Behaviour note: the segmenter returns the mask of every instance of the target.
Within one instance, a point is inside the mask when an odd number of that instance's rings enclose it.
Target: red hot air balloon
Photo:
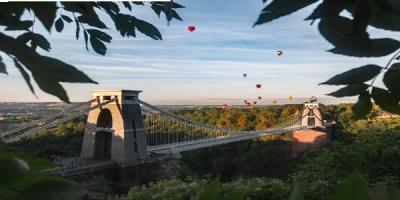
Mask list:
[[[192,32],[196,29],[195,26],[188,26],[187,29],[191,32]]]
[[[283,54],[283,51],[279,51],[281,50],[277,51],[277,55],[280,56]]]
[[[256,88],[259,88],[257,89],[261,88],[262,85],[260,84],[256,84]]]

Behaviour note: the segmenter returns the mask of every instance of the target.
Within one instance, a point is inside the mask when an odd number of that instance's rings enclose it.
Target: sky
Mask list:
[[[148,6],[134,6],[135,17],[148,21],[158,27],[163,36],[163,41],[157,41],[140,34],[135,38],[122,38],[115,29],[106,30],[113,38],[111,44],[107,44],[108,50],[106,56],[97,55],[93,50],[86,51],[83,39],[75,40],[75,24],[66,25],[63,33],[59,33],[54,30],[49,35],[38,22],[34,30],[44,35],[51,42],[52,52],[39,51],[42,54],[52,56],[75,66],[100,84],[64,84],[71,101],[85,101],[91,98],[90,90],[101,89],[122,89],[143,90],[139,98],[154,104],[242,104],[244,99],[254,100],[259,96],[264,97],[258,104],[270,104],[274,99],[280,103],[289,103],[288,96],[294,96],[293,103],[299,103],[312,96],[316,96],[326,102],[352,102],[355,98],[337,99],[324,95],[339,89],[337,87],[317,85],[337,74],[358,66],[371,63],[384,65],[388,57],[363,59],[338,55],[326,52],[333,47],[318,33],[317,22],[310,26],[310,21],[303,21],[317,5],[310,6],[303,10],[260,26],[252,27],[263,5],[261,0],[189,0],[176,2],[183,4],[186,8],[177,10],[184,21],[172,20],[169,25],[163,15],[160,19]],[[36,96],[32,94],[19,73],[10,60],[0,53],[8,66],[9,75],[0,74],[0,102],[37,102],[60,101],[53,96],[43,93],[36,86]],[[372,37],[399,36],[369,28]],[[187,31],[188,25],[194,25],[197,29],[192,32]],[[275,54],[279,50],[283,51],[282,57]],[[263,84],[260,89],[255,88],[256,83]],[[243,73],[248,74],[246,78],[241,77]]]

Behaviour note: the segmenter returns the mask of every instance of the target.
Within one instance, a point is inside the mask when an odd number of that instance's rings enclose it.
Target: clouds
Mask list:
[[[163,35],[164,41],[156,41],[139,34],[137,38],[121,38],[117,31],[107,30],[113,37],[112,43],[107,46],[108,50],[106,56],[97,55],[91,50],[87,52],[82,38],[76,42],[74,35],[75,28],[73,24],[66,25],[66,31],[61,34],[54,32],[47,37],[52,43],[52,53],[40,52],[44,54],[56,57],[79,68],[101,84],[98,85],[64,84],[72,101],[83,101],[90,98],[89,89],[110,88],[139,89],[144,91],[141,95],[144,100],[160,104],[194,104],[198,103],[205,104],[218,103],[211,98],[248,99],[262,95],[268,98],[286,98],[290,95],[297,97],[322,96],[335,88],[317,85],[337,73],[368,62],[380,62],[381,60],[358,59],[331,54],[325,51],[332,47],[319,34],[316,26],[302,20],[310,13],[313,7],[262,26],[251,28],[262,6],[261,1],[214,1],[210,0],[200,1],[181,1],[187,7],[179,11],[184,21],[172,21],[169,27],[163,18],[159,19],[148,7],[135,6],[134,11],[138,18],[148,20],[159,28]],[[7,86],[0,89],[5,96],[0,97],[0,101],[55,101],[55,98],[39,92],[37,99],[32,95],[16,70],[9,68],[11,75],[0,79],[0,83]],[[254,90],[254,84],[259,82],[265,85],[262,90]],[[186,26],[195,25],[197,29],[193,32],[188,32]],[[284,56],[276,56],[276,50],[284,50]],[[247,79],[242,78],[242,72],[249,75]]]

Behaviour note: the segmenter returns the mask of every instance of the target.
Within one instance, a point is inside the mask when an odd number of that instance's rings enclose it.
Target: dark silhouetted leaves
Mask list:
[[[105,42],[111,42],[112,37],[105,33],[101,31],[94,29],[87,29],[87,30],[91,37],[94,37],[99,39]]]
[[[366,29],[369,23],[370,17],[370,9],[369,4],[364,2],[365,1],[359,1],[357,5],[356,5],[354,17],[353,22],[353,32],[357,35],[361,37],[367,37],[368,39],[368,34],[366,31]]]
[[[79,21],[75,20],[76,26],[76,35],[75,33],[76,39],[79,39],[80,27]]]
[[[57,3],[55,2],[37,2],[33,3],[29,3],[30,6],[34,12],[36,16],[42,23],[46,29],[50,32],[56,16],[57,7]]]
[[[24,20],[20,21],[19,19],[14,19],[16,20],[11,20],[13,21],[9,24],[8,25],[5,30],[7,31],[22,30],[29,30],[30,26],[31,28],[33,24],[33,21],[29,20]]]
[[[85,193],[85,189],[80,185],[76,183],[66,180],[57,179],[53,180],[49,179],[51,180],[46,180],[35,183],[27,188],[22,192],[22,195],[25,200],[35,200],[39,199],[54,200],[64,199],[73,200],[77,200],[84,199]]]
[[[120,12],[119,6],[115,3],[113,2],[109,2],[101,1],[103,2],[98,2],[97,4],[108,12],[110,12],[110,11],[114,13],[115,14]]]
[[[126,1],[122,2],[125,8],[127,8],[130,12],[132,9],[132,8],[130,4],[130,2],[124,2]]]
[[[393,64],[385,74],[383,80],[383,81],[385,85],[393,96],[395,98],[398,100],[400,100],[400,63],[395,63],[397,64]]]
[[[64,26],[63,20],[60,18],[57,20],[56,19],[55,26],[57,32],[61,32],[63,30]]]
[[[97,5],[93,2],[68,2],[64,1],[60,3],[63,5],[63,9],[67,11],[80,13],[80,14],[93,17],[97,17],[97,15],[94,9]]]
[[[87,30],[90,36],[90,40],[92,48],[94,49],[96,53],[103,55],[105,55],[107,50],[107,49],[103,42],[111,42],[111,36],[101,31],[94,29],[89,29]]]
[[[51,49],[50,44],[45,37],[39,34],[31,32],[27,32],[20,35],[16,38],[17,40],[23,43],[27,43],[27,42],[31,41],[32,47],[34,48],[37,46],[47,51],[48,51]]]
[[[79,22],[88,24],[88,25],[103,29],[107,29],[107,27],[103,22],[98,19],[100,18],[93,18],[82,15],[83,16],[79,16],[78,19]]]
[[[103,42],[98,39],[94,37],[90,37],[90,39],[91,45],[95,52],[99,54],[104,55],[106,54],[107,49]]]
[[[73,20],[69,17],[65,15],[61,15],[61,18],[65,21],[69,23],[71,23]]]
[[[0,178],[1,176],[0,182],[0,186],[11,182],[23,176],[29,169],[29,168],[28,164],[24,161],[20,159],[15,157],[10,157],[12,158],[6,158],[0,159]]]
[[[89,50],[88,47],[88,34],[85,30],[84,32],[84,36],[85,44],[86,49]]]
[[[115,18],[116,26],[117,30],[119,31],[122,36],[128,36],[136,37],[136,29],[147,36],[152,38],[153,39],[157,40],[161,40],[162,36],[158,29],[156,27],[149,23],[129,15],[122,14],[118,14]]]
[[[361,84],[355,84],[349,85],[338,90],[329,94],[328,95],[336,97],[356,96],[366,91],[368,87],[369,86],[363,83],[359,83]]]
[[[373,87],[371,95],[377,105],[384,110],[391,113],[400,114],[400,107],[398,102],[387,90],[375,87]]]
[[[134,21],[135,22],[133,22],[138,30],[147,36],[152,38],[153,39],[158,40],[162,40],[162,38],[161,34],[157,28],[151,24],[142,20],[138,19],[133,17]]]
[[[375,65],[367,65],[359,67],[358,67],[337,75],[331,78],[327,81],[320,84],[333,85],[348,85],[366,82],[367,81],[373,78],[379,74],[381,69],[383,69],[379,66]]]
[[[34,89],[30,81],[30,77],[28,73],[26,71],[21,65],[18,61],[19,60],[14,59],[14,63],[16,67],[20,72],[28,86],[30,90],[34,95],[35,93]]]
[[[314,3],[318,1],[316,0],[298,0],[294,1],[290,0],[274,0],[263,9],[257,20],[254,25],[259,25],[264,23],[269,22],[280,17],[290,14],[298,10]]]
[[[85,74],[71,65],[65,63],[56,59],[45,56],[39,56],[31,66],[24,63],[27,68],[31,71],[32,75],[40,88],[44,91],[48,93],[56,96],[62,100],[62,101],[69,102],[69,100],[65,91],[59,82],[84,83],[96,83]]]
[[[364,117],[368,114],[369,114],[372,108],[372,105],[370,95],[366,90],[365,92],[361,93],[358,98],[358,101],[353,105],[352,110],[354,114],[353,118],[354,117],[356,119],[360,119]]]
[[[0,73],[8,74],[6,70],[6,67],[3,61],[1,55],[0,58]]]
[[[326,0],[317,6],[317,7],[312,13],[311,15],[306,18],[306,20],[313,20],[323,18],[323,17],[336,16],[348,6],[349,1],[342,1],[330,0]]]
[[[369,199],[369,189],[368,184],[366,181],[359,172],[355,172],[350,175],[342,182],[337,186],[333,194],[331,199],[334,200],[364,200]]]
[[[335,17],[329,17],[321,19],[319,26],[320,33],[335,47],[329,51],[336,54],[340,54],[345,55],[359,57],[376,57],[385,56],[392,53],[400,47],[400,43],[399,41],[387,38],[375,39],[371,39],[366,35],[356,34],[353,29],[353,24],[351,20],[344,17],[339,16]]]
[[[115,18],[115,23],[116,29],[120,32],[121,36],[126,37],[124,36],[132,37],[136,37],[135,26],[133,23],[132,19],[131,21],[131,16],[123,14],[117,14]]]
[[[165,15],[168,22],[170,21],[174,18],[182,21],[182,19],[179,15],[175,10],[177,8],[184,8],[184,6],[174,2],[152,2],[152,6],[151,7],[156,14],[160,17],[161,12],[163,12]]]

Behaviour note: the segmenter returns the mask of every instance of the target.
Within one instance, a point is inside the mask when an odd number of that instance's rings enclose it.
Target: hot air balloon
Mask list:
[[[258,100],[261,100],[263,98],[260,96],[258,96]]]
[[[288,99],[291,100],[293,99],[293,96],[289,96]]]
[[[245,100],[244,99],[244,103],[247,103],[249,101]]]
[[[260,84],[256,84],[256,88],[259,88],[257,89],[261,88],[262,85]]]
[[[277,55],[280,56],[283,54],[283,51],[279,51],[281,50],[277,51]]]
[[[274,101],[272,102],[274,105],[278,103],[277,102],[276,100],[272,100]]]
[[[192,32],[196,29],[195,26],[188,26],[187,29],[191,32]]]
[[[256,100],[255,102],[254,100],[253,104],[257,104]]]
[[[245,78],[247,77],[247,74],[245,73],[241,75]]]

